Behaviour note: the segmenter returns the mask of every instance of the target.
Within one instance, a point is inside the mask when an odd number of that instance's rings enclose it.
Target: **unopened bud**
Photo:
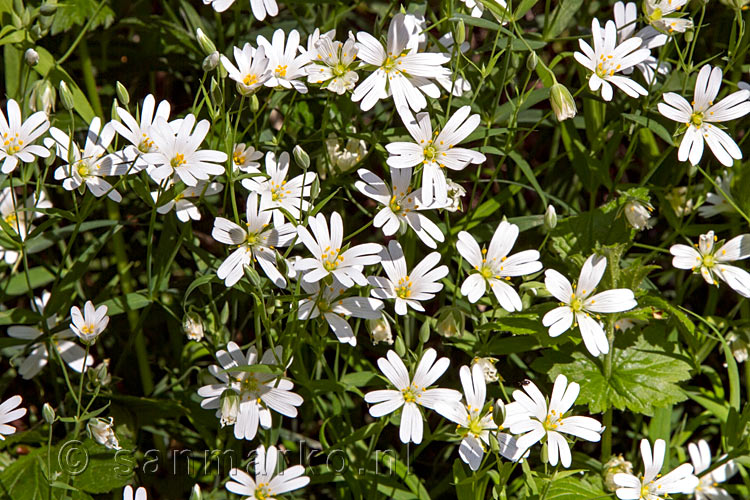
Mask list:
[[[614,480],[614,476],[619,473],[632,474],[632,463],[624,459],[622,455],[618,455],[616,456],[612,456],[604,465],[602,469],[606,489],[612,492],[616,491],[618,487]]]
[[[31,67],[37,65],[39,61],[39,54],[34,48],[30,48],[25,51],[24,58],[25,62]]]
[[[394,349],[397,354],[401,357],[403,358],[405,356],[406,352],[406,348],[403,339],[399,336],[397,336],[394,343]]]
[[[253,94],[250,99],[250,103],[249,107],[252,113],[257,113],[259,109],[259,100],[257,96],[258,95]]]
[[[506,415],[505,405],[503,401],[499,399],[496,399],[493,405],[493,412],[492,414],[494,422],[498,425],[500,425],[504,422]]]
[[[64,108],[69,111],[74,108],[74,104],[72,92],[65,81],[61,80],[59,84],[59,91],[60,99],[62,103]]]
[[[210,92],[212,103],[216,106],[220,106],[223,101],[223,94],[220,86],[214,77],[212,76],[210,86]]]
[[[310,158],[309,156],[300,145],[296,145],[293,149],[293,156],[297,164],[303,169],[308,169],[310,165]]]
[[[121,103],[123,103],[126,108],[129,103],[129,94],[125,86],[121,82],[117,81],[116,84],[116,91],[117,97]]]
[[[684,39],[686,43],[690,43],[693,41],[694,37],[694,32],[691,30],[687,30],[684,34]]]
[[[217,51],[215,44],[211,40],[199,27],[196,31],[196,37],[199,44],[205,55],[209,55]]]
[[[195,484],[191,491],[191,495],[189,500],[202,500],[203,498],[200,486],[197,484]]]
[[[497,358],[489,357],[475,357],[472,362],[472,367],[475,365],[479,365],[483,372],[484,378],[486,383],[497,382],[499,378],[495,364],[497,362]]]
[[[240,402],[238,394],[232,389],[227,389],[221,394],[220,422],[223,427],[227,425],[233,425],[237,420],[239,413],[239,404]]]
[[[555,228],[557,224],[557,218],[556,211],[553,205],[549,205],[546,210],[544,216],[544,227],[547,231],[551,230]]]
[[[526,66],[527,70],[531,72],[535,70],[537,65],[538,60],[537,56],[535,52],[531,51],[528,56],[526,60]]]
[[[457,46],[461,46],[465,42],[466,36],[466,28],[463,19],[458,21],[456,37],[455,36]]]
[[[463,334],[465,323],[465,315],[458,307],[447,307],[442,310],[438,317],[436,328],[437,333],[447,338],[459,336]]]
[[[202,321],[198,314],[194,312],[190,312],[186,314],[183,324],[183,327],[186,335],[190,340],[199,341],[203,339],[204,335],[204,330]]]
[[[55,411],[49,403],[44,403],[42,410],[43,418],[47,424],[52,424],[55,420]]]
[[[117,98],[113,98],[113,102],[111,107],[110,110],[110,117],[111,121],[120,121],[119,115],[116,109],[120,106],[119,105]]]
[[[374,345],[381,342],[391,345],[394,343],[390,325],[385,317],[382,316],[377,319],[369,319],[365,321],[370,332],[371,339]]]
[[[559,83],[552,84],[550,91],[550,100],[552,108],[558,121],[563,121],[567,119],[572,118],[576,115],[577,111],[574,99],[569,90],[563,85]]]
[[[202,63],[202,67],[203,71],[208,72],[213,71],[219,65],[220,59],[220,55],[218,51],[214,51],[214,52],[210,54],[205,57]]]

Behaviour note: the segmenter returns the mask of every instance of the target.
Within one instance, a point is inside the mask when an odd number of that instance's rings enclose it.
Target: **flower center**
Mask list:
[[[398,297],[404,299],[411,297],[411,289],[412,283],[408,275],[404,277],[400,278],[395,288],[395,292]]]
[[[184,159],[184,155],[180,153],[177,153],[173,159],[171,161],[171,165],[173,168],[177,168],[185,164],[186,160]]]
[[[249,233],[246,235],[245,242],[246,244],[252,247],[253,246],[258,242],[258,235],[255,233]]]
[[[270,497],[271,493],[269,489],[269,483],[258,483],[258,484],[254,492],[254,497],[258,500],[265,500]]]
[[[236,165],[240,165],[244,164],[246,157],[244,154],[236,153],[233,156],[233,161]]]
[[[400,204],[399,203],[400,200],[397,199],[396,195],[393,195],[390,200],[389,207],[394,214],[398,214],[401,212],[402,208]]]
[[[340,61],[339,63],[335,65],[332,69],[333,74],[337,77],[341,77],[345,76],[348,72],[348,67],[343,64]]]
[[[423,151],[423,155],[425,159],[426,162],[431,163],[436,161],[437,153],[437,152],[436,148],[432,145],[430,140],[430,145],[424,148]]]
[[[275,73],[277,77],[281,77],[282,78],[286,77],[287,69],[287,65],[278,65],[275,70]]]
[[[154,144],[146,134],[142,134],[142,138],[138,146],[138,150],[143,153],[149,153],[154,148]]]
[[[546,431],[550,431],[555,430],[559,427],[558,420],[562,416],[555,411],[551,409],[548,414],[544,422],[543,421],[543,426]]]
[[[343,256],[339,255],[340,249],[333,250],[328,246],[324,251],[321,256],[322,263],[324,268],[329,272],[335,270],[338,266],[344,260]]]
[[[706,255],[702,257],[702,266],[710,269],[712,268],[716,265],[716,261],[714,255]]]
[[[252,374],[244,374],[246,375],[239,380],[240,385],[240,389],[243,399],[252,399],[256,398],[259,386],[259,382],[257,378]]]
[[[596,71],[597,76],[603,79],[607,77],[613,76],[621,67],[619,63],[615,65],[615,62],[619,61],[619,57],[617,61],[616,61],[611,54],[607,55],[602,54],[599,58],[599,61],[596,67]]]
[[[16,228],[17,216],[15,213],[11,213],[4,217],[5,222],[14,229]]]
[[[417,402],[417,398],[421,398],[421,392],[424,388],[420,389],[417,385],[412,384],[412,386],[401,390],[403,399],[407,403],[412,403]]]
[[[257,83],[258,81],[258,76],[255,74],[247,74],[243,79],[243,84],[247,86],[251,86]],[[284,76],[286,72],[285,68],[284,71],[283,69],[284,73],[280,76]],[[286,68],[286,66],[283,67]],[[277,70],[278,72],[278,67]]]
[[[90,172],[89,166],[85,161],[81,161],[77,164],[76,169],[79,175],[84,178],[89,176]]]
[[[479,271],[482,276],[486,279],[491,279],[494,275],[494,273],[492,268],[486,265],[483,265],[480,269]]]
[[[661,9],[656,7],[649,17],[650,22],[658,21],[662,19],[663,15],[663,13]]]
[[[382,66],[382,67],[386,73],[396,72],[397,73],[399,72],[398,67],[403,62],[398,60],[401,58],[401,54],[396,56],[389,55],[386,59]]]
[[[704,114],[701,112],[695,112],[691,115],[690,120],[690,124],[695,125],[693,126],[699,127],[703,124]]]
[[[9,138],[9,134],[4,132],[3,137],[3,145],[5,150],[8,155],[13,155],[19,152],[22,148],[24,141],[18,138],[19,134],[17,133],[12,137]]]
[[[279,185],[271,181],[271,197],[272,201],[279,201],[283,199],[285,194],[289,194],[292,192],[284,189],[287,180],[283,180]]]
[[[94,326],[90,324],[86,324],[79,330],[83,333],[89,335],[94,333]]]
[[[579,312],[583,310],[583,301],[579,298],[574,295],[571,297],[570,308],[573,312]]]

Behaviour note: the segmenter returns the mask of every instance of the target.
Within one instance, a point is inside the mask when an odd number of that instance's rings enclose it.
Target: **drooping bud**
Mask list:
[[[466,194],[466,190],[459,184],[450,179],[447,179],[447,196],[449,203],[448,205],[442,208],[450,212],[454,212],[458,211],[462,209],[462,205],[461,198]]]
[[[186,314],[183,324],[183,328],[188,339],[195,341],[199,341],[203,339],[204,335],[204,331],[203,324],[200,317],[194,312],[190,312]]]
[[[24,58],[26,64],[32,67],[38,64],[39,60],[39,54],[34,48],[30,48],[25,51]]]
[[[371,339],[374,345],[381,342],[391,345],[394,343],[393,339],[390,324],[382,315],[379,319],[370,319],[366,320],[367,327],[369,330]]]
[[[556,211],[553,205],[549,205],[546,210],[544,216],[544,227],[547,231],[551,230],[555,228],[557,224],[557,218]]]
[[[602,469],[604,478],[605,487],[612,492],[616,491],[618,488],[614,480],[614,476],[619,473],[632,474],[632,469],[633,467],[631,462],[625,460],[621,454],[616,456],[612,456],[604,465]]]
[[[526,62],[526,66],[527,70],[531,72],[535,70],[538,62],[538,57],[534,51],[530,51],[529,55],[527,57]]]
[[[651,218],[651,211],[654,209],[648,204],[635,199],[631,199],[625,204],[624,209],[626,219],[631,226],[639,231],[650,227],[652,223],[649,219]]]
[[[293,149],[293,156],[297,164],[303,169],[308,169],[310,165],[310,158],[309,156],[300,145],[296,145]]]
[[[233,389],[226,389],[221,396],[221,415],[220,422],[223,427],[227,425],[233,425],[237,420],[239,413],[239,396]]]
[[[574,99],[569,90],[564,85],[555,82],[550,89],[550,103],[558,121],[563,121],[567,119],[572,118],[576,115],[577,111]]]
[[[497,425],[501,425],[505,421],[506,413],[505,405],[503,401],[499,399],[495,399],[492,410],[493,412],[493,420]]]
[[[209,55],[217,51],[215,44],[211,40],[199,27],[196,31],[196,37],[199,44],[205,55]]]
[[[203,71],[208,72],[213,71],[219,65],[220,59],[220,55],[218,51],[214,51],[214,52],[210,54],[205,57],[202,63],[202,67]]]
[[[43,111],[48,115],[55,110],[56,96],[56,91],[53,85],[46,79],[42,79],[34,83],[30,98],[30,106],[35,111]]]
[[[93,440],[109,449],[120,450],[121,448],[117,437],[113,428],[113,418],[109,416],[109,420],[102,418],[94,418],[90,419],[87,425],[87,429],[90,435]]]
[[[464,333],[465,319],[465,315],[462,310],[456,307],[447,307],[442,310],[438,316],[436,328],[437,333],[447,338],[460,336]]]
[[[497,382],[499,378],[495,364],[497,362],[497,358],[489,357],[475,357],[472,362],[472,366],[476,364],[482,368],[484,376],[485,382],[488,383]]]
[[[74,104],[72,92],[65,81],[61,80],[59,84],[59,91],[60,99],[62,103],[64,108],[69,111],[74,108]]]
[[[456,39],[456,43],[459,47],[465,42],[466,38],[466,29],[465,24],[463,19],[460,19],[457,26]]]

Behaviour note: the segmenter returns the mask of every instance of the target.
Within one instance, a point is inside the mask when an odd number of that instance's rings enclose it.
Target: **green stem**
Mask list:
[[[79,45],[79,52],[81,60],[81,69],[89,101],[93,107],[94,111],[98,116],[103,117],[103,112],[94,77],[93,67],[87,44],[83,39]]]

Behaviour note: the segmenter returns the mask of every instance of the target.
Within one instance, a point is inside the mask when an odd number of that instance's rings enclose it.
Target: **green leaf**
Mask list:
[[[653,119],[640,115],[630,114],[626,113],[621,115],[623,117],[641,125],[649,129],[661,138],[668,144],[671,146],[674,142],[672,135],[667,131],[665,127]]]
[[[59,3],[53,19],[51,30],[52,36],[68,30],[75,26],[83,26],[91,17],[95,15],[94,19],[90,28],[91,29],[101,26],[109,27],[114,20],[114,12],[106,5],[97,11],[98,3],[94,0],[68,0],[63,3]]]
[[[611,378],[607,380],[604,375],[602,360],[593,358],[588,354],[578,349],[570,353],[569,359],[565,360],[562,352],[547,352],[539,363],[534,363],[534,367],[543,371],[548,368],[551,380],[560,374],[566,375],[570,381],[579,383],[582,388],[577,402],[589,404],[590,413],[602,413],[610,407],[648,415],[652,415],[655,409],[685,400],[688,396],[676,383],[690,378],[691,365],[677,355],[666,352],[662,347],[649,343],[642,334],[633,344],[623,348],[622,342],[616,342],[613,353]]]
[[[117,461],[117,452],[106,448],[89,439],[82,442],[82,449],[88,455],[88,464],[83,471],[73,479],[73,485],[77,488],[88,493],[100,494],[118,490],[130,482],[133,474],[132,466]]]
[[[130,293],[125,295],[112,298],[100,304],[108,306],[107,314],[110,316],[121,314],[129,310],[135,310],[143,308],[152,302],[144,294],[138,293]]]
[[[610,496],[600,488],[592,484],[584,477],[566,477],[552,482],[545,498],[548,500],[590,500],[607,498]]]
[[[547,198],[545,193],[539,184],[528,162],[521,157],[516,151],[511,151],[508,156],[516,163],[542,200],[543,205],[547,205]]]
[[[547,40],[551,40],[557,37],[566,29],[575,15],[580,9],[583,3],[583,0],[562,0],[553,11],[551,15],[552,22],[549,25],[549,27],[544,37]]]
[[[10,296],[16,296],[25,294],[29,291],[46,285],[54,281],[55,275],[48,269],[40,266],[29,269],[28,276],[28,282],[26,273],[22,270],[15,273],[11,276],[7,283],[7,287],[4,292]]]

